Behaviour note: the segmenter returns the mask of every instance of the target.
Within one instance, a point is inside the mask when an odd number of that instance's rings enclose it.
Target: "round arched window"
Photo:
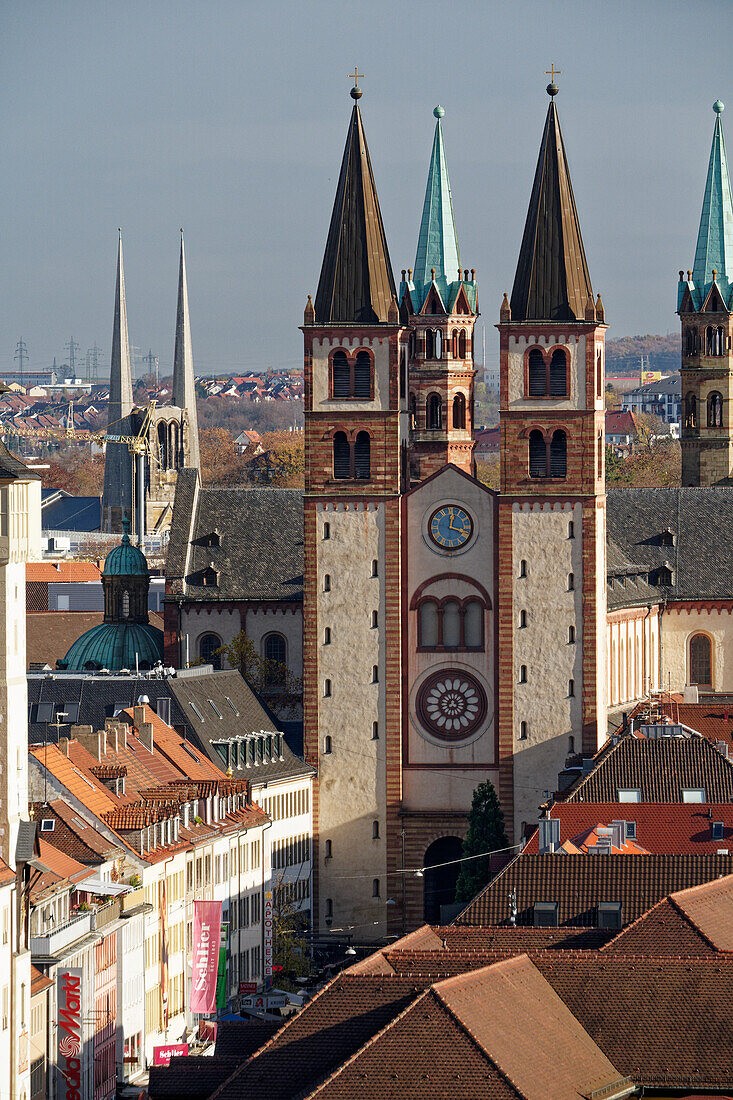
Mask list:
[[[285,638],[280,633],[270,633],[264,638],[263,655],[266,663],[265,676],[268,683],[274,685],[283,683],[286,676],[287,647]]]
[[[216,635],[212,633],[207,633],[200,638],[199,645],[199,656],[202,663],[213,665],[214,669],[221,670],[221,655],[218,651],[222,644],[221,639]]]

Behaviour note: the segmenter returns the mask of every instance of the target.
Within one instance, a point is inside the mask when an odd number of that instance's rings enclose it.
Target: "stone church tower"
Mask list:
[[[102,513],[104,530],[121,532],[125,515],[132,518],[135,536],[166,529],[170,525],[179,469],[199,466],[199,446],[184,244],[181,235],[173,381],[173,404],[169,406],[133,407],[133,398],[121,237],[119,242],[110,381],[109,417]],[[139,437],[145,446],[134,457],[128,441]]]
[[[386,934],[387,864],[400,858],[393,850],[388,857],[400,796],[401,664],[400,493],[407,483],[408,400],[399,383],[400,324],[391,265],[358,101],[362,92],[356,87],[350,92],[354,101],[315,302],[308,299],[304,319],[305,427],[306,467],[304,537],[304,716],[306,760],[318,767],[317,840],[316,925],[322,929],[352,927],[355,937],[377,938]],[[351,875],[348,892],[343,889],[343,875]]]
[[[682,330],[681,384],[682,388],[682,486],[702,486],[729,484],[733,475],[733,316],[731,312],[733,269],[733,202],[721,121],[724,104],[718,100],[713,106],[716,117],[693,270],[679,273],[678,306]]]
[[[552,788],[569,752],[592,754],[605,736],[605,616],[604,347],[605,325],[600,296],[594,300],[555,101],[557,86],[547,86],[551,96],[511,298],[504,297],[500,314],[500,362],[501,492],[499,498],[499,734],[502,768],[500,793],[506,816],[513,798],[516,837],[523,823],[534,823],[543,797],[540,781]]]
[[[410,474],[413,481],[423,480],[449,462],[472,474],[474,394],[473,333],[478,312],[476,272],[462,271],[441,124],[444,108],[435,107],[436,124],[414,270],[403,271],[399,292],[401,319],[406,328],[401,350],[400,390],[409,389],[410,429]],[[405,361],[408,377],[404,379]]]

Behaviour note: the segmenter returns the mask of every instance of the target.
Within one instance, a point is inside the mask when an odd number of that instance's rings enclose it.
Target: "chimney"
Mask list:
[[[58,741],[58,747],[60,751],[68,757],[69,755],[69,745],[70,739],[65,736],[61,736]]]
[[[145,709],[143,705],[135,705],[133,708],[133,719],[135,727],[139,729],[145,721]]]
[[[141,742],[148,750],[152,754],[154,750],[153,743],[153,727],[152,723],[143,721],[139,724],[136,724],[138,731],[138,735]]]

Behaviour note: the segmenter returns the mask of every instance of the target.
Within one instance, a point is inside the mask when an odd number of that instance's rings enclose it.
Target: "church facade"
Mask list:
[[[109,418],[106,441],[104,487],[102,502],[102,530],[122,533],[125,516],[129,519],[135,536],[167,530],[171,524],[178,474],[185,467],[199,467],[198,431],[184,243],[181,236],[174,358],[172,406],[134,407],[121,234],[118,251],[110,378]]]
[[[500,493],[489,491],[476,479],[472,455],[473,330],[479,309],[475,271],[461,268],[439,107],[415,265],[395,288],[358,101],[357,89],[318,288],[304,315],[307,470],[304,547],[304,710],[306,755],[319,772],[319,884],[320,926],[353,928],[355,936],[381,935],[439,917],[441,901],[451,901],[455,873],[404,874],[403,868],[423,868],[457,859],[474,788],[487,777],[499,791],[511,840],[517,840],[572,752],[591,754],[605,736],[607,680],[605,666],[604,312],[592,292],[552,88],[551,98],[513,291],[500,311],[502,473]]]

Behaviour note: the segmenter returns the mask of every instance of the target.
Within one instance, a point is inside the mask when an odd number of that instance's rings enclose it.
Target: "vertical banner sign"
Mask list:
[[[82,1069],[83,1020],[82,1009],[82,968],[58,968],[57,975],[57,1066],[59,1077],[57,1092],[58,1100],[84,1100],[84,1087]]]
[[[216,1007],[218,1012],[222,1011],[226,1008],[227,997],[226,993],[227,987],[227,968],[226,964],[227,938],[228,925],[222,922],[220,932],[220,942],[216,994]],[[236,898],[232,904],[238,904]]]
[[[265,890],[264,897],[263,927],[264,943],[264,969],[263,973],[266,988],[270,985],[272,980],[273,966],[273,923],[274,919],[273,906],[273,894],[272,890]]]
[[[222,901],[195,901],[194,906],[191,1011],[204,1014],[214,1013],[216,1005],[216,990],[219,954],[222,908]]]
[[[169,1004],[168,933],[167,888],[165,876],[162,881],[161,918],[161,934],[162,938],[160,956],[160,972],[161,1017],[163,1029],[167,1030],[169,1023]]]

